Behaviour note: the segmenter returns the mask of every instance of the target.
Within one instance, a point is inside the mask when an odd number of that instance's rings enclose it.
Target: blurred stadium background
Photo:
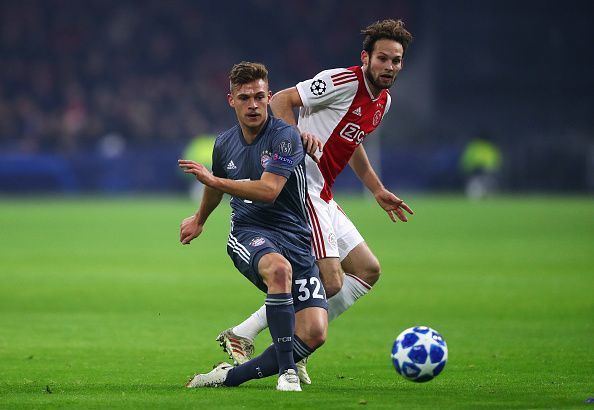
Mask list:
[[[461,191],[465,183],[461,163],[467,143],[478,138],[490,140],[502,159],[497,174],[499,187],[506,192],[592,192],[594,188],[594,102],[593,3],[589,1],[458,1],[371,0],[363,2],[254,0],[235,3],[203,1],[139,1],[1,0],[0,5],[0,193],[182,193],[189,182],[178,173],[176,160],[196,136],[218,134],[235,120],[226,103],[227,74],[232,64],[243,59],[265,62],[270,68],[272,90],[279,90],[314,75],[324,68],[358,65],[361,46],[360,28],[380,18],[402,17],[416,38],[405,59],[405,67],[392,90],[394,104],[379,132],[368,138],[370,152],[387,185],[399,191]],[[361,189],[352,172],[340,177],[337,188],[351,191]]]
[[[0,408],[311,408],[317,402],[329,409],[372,408],[574,408],[593,399],[594,281],[594,200],[594,2],[590,1],[330,0],[248,0],[241,2],[172,0],[0,0]],[[337,180],[340,202],[382,262],[382,283],[331,326],[329,341],[309,364],[315,382],[302,397],[280,398],[268,380],[255,381],[244,389],[185,392],[181,388],[187,376],[225,358],[212,340],[218,332],[260,307],[261,295],[235,271],[224,253],[230,210],[225,204],[212,214],[203,237],[189,248],[178,244],[178,224],[197,207],[187,194],[192,181],[176,168],[179,156],[208,157],[208,139],[236,121],[226,102],[228,70],[242,59],[265,62],[270,69],[272,90],[286,88],[327,68],[359,64],[362,27],[385,17],[403,18],[415,37],[393,91],[393,106],[380,128],[364,144],[387,185],[403,196],[416,212],[410,223],[393,225],[379,207],[351,193],[363,190],[349,169]],[[450,346],[450,360],[443,375],[429,384],[415,385],[397,377],[388,357],[393,338],[404,328],[423,323],[440,330]],[[461,196],[471,178],[480,177],[478,187],[495,183],[504,195],[477,203]],[[256,346],[267,346],[269,336],[263,332]]]

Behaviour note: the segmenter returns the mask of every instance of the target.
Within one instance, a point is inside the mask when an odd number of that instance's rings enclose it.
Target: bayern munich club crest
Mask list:
[[[268,163],[271,159],[271,153],[267,150],[266,150],[261,153],[261,164],[264,169]]]
[[[313,81],[310,87],[310,90],[314,96],[319,96],[325,93],[327,87],[325,82],[320,79],[318,79]]]
[[[257,247],[263,245],[265,242],[264,238],[260,237],[255,237],[257,238],[253,238],[250,242],[250,246],[255,247]]]
[[[373,125],[376,126],[380,123],[382,116],[382,114],[380,110],[377,110],[374,115],[373,120]]]

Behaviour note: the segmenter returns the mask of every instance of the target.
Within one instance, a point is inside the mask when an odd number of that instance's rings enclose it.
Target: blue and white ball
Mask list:
[[[426,326],[416,326],[405,330],[397,337],[393,344],[391,357],[394,367],[399,374],[408,380],[416,382],[426,382],[432,379],[441,373],[446,364],[448,356],[448,350],[447,345],[440,333]]]

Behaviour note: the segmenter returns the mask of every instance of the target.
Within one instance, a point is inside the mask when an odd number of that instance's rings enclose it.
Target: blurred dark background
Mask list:
[[[231,126],[235,116],[226,102],[230,66],[242,60],[259,61],[269,66],[272,91],[290,87],[324,69],[360,65],[361,28],[383,18],[402,18],[415,38],[405,57],[405,66],[392,90],[393,104],[380,129],[367,139],[370,154],[387,185],[396,189],[455,191],[463,189],[465,176],[459,163],[469,142],[478,138],[488,141],[500,152],[501,164],[497,171],[499,190],[506,192],[531,191],[594,192],[594,1],[439,1],[435,0],[299,1],[252,0],[243,2],[189,1],[140,1],[0,0],[0,193],[43,192],[173,192],[187,190],[188,180],[177,170],[176,161],[196,135],[215,134]],[[338,182],[340,189],[359,189],[353,173],[346,173]]]

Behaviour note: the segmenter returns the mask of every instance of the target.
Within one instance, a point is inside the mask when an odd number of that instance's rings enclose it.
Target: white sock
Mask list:
[[[371,288],[371,286],[359,278],[351,274],[345,273],[343,285],[340,291],[335,295],[328,299],[328,303],[329,307],[328,312],[328,320],[331,321],[333,320],[345,311],[357,301],[361,297],[368,293]]]
[[[267,306],[263,305],[243,322],[236,326],[232,329],[235,334],[239,336],[247,338],[253,341],[260,332],[268,327],[266,315],[266,307]]]

